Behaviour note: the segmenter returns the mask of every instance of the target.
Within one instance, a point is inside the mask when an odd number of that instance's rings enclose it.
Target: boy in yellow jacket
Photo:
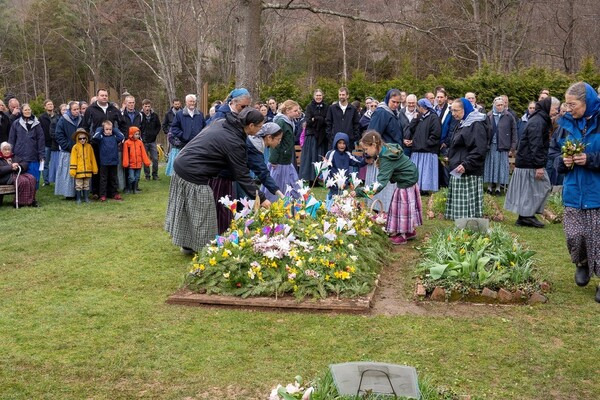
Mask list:
[[[75,178],[76,200],[79,205],[83,199],[87,203],[89,203],[89,193],[90,183],[92,175],[99,173],[92,146],[89,143],[90,135],[84,128],[78,128],[73,136],[75,144],[72,148],[70,162],[70,175]]]

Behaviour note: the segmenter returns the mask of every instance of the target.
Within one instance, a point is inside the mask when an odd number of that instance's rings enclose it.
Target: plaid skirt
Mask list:
[[[600,232],[600,209],[578,209],[569,207],[565,207],[563,220],[567,246],[569,252],[573,263],[577,264],[588,261],[589,273],[590,277],[594,274],[600,277],[600,237],[597,232]]]
[[[173,244],[182,247],[186,247],[198,251],[205,245],[215,238],[218,232],[216,210],[212,189],[207,185],[198,185],[184,180],[173,173],[170,184],[169,195],[164,229],[171,235]]]
[[[452,176],[450,178],[446,203],[445,218],[452,220],[460,218],[479,218],[483,217],[483,180],[481,176],[463,176],[459,178]]]
[[[391,199],[386,227],[387,234],[397,234],[410,233],[414,232],[416,227],[422,225],[422,206],[419,187],[417,183],[411,187],[402,189],[396,188]]]
[[[28,173],[21,173],[17,178],[17,174],[12,175],[16,178],[16,183],[17,194],[15,197],[15,204],[17,204],[17,198],[18,200],[18,206],[24,206],[31,205],[35,199],[36,187],[36,180],[34,176]]]

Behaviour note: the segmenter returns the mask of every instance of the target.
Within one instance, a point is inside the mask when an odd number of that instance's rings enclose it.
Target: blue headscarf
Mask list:
[[[574,134],[574,127],[577,127],[581,131],[585,130],[588,118],[596,114],[600,111],[600,99],[596,91],[588,84],[584,82],[586,93],[585,99],[586,109],[582,117],[578,119],[574,119],[570,112],[568,112],[558,120],[559,125]],[[591,126],[587,128],[594,128],[595,126]]]
[[[586,96],[585,100],[586,106],[586,110],[582,118],[587,118],[597,113],[600,109],[600,99],[596,90],[586,83],[584,83],[586,90]]]
[[[425,98],[421,98],[417,103],[419,106],[428,110],[431,112],[435,112],[435,110],[433,107],[433,106],[429,100]]]
[[[464,111],[464,116],[463,114],[462,120],[465,120],[469,114],[473,112],[475,110],[474,109],[470,101],[463,97],[458,99],[458,100],[462,102]]]
[[[244,95],[248,95],[250,94],[248,90],[244,88],[234,88],[229,94],[227,98],[226,103],[230,102],[233,98],[239,97]]]
[[[388,103],[390,99],[391,95],[391,92],[396,90],[398,91],[400,90],[396,89],[392,88],[393,89],[389,89],[383,101],[386,104],[384,105],[388,105]]]

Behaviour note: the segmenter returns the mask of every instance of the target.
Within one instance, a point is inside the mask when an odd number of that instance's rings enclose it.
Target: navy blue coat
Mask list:
[[[31,162],[38,162],[45,158],[45,142],[44,133],[38,119],[33,116],[34,120],[32,126],[28,129],[26,126],[25,121],[21,118],[15,120],[10,129],[8,142],[12,145],[12,149],[13,153],[24,161]]]
[[[99,165],[104,166],[114,166],[119,165],[119,151],[118,146],[124,139],[124,135],[119,131],[113,129],[113,134],[108,136],[104,134],[103,127],[99,127],[93,136],[92,140],[99,145]]]
[[[405,126],[403,128],[398,111],[394,115],[388,107],[380,104],[372,115],[369,124],[368,129],[377,131],[382,136],[382,140],[386,143],[394,143],[402,145],[403,141],[403,133]]]
[[[71,152],[72,146],[75,144],[72,138],[73,135],[82,122],[81,116],[74,120],[70,117],[68,113],[65,113],[58,121],[56,126],[55,133],[55,139],[59,146],[60,150],[68,152]]]
[[[177,112],[171,126],[171,134],[180,140],[182,144],[182,147],[192,140],[205,126],[204,116],[199,110],[194,110],[193,116],[190,115],[187,108],[185,108]]]

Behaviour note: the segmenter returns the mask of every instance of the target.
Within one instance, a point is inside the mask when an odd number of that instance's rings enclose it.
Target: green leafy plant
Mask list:
[[[487,287],[491,289],[508,288],[529,288],[536,285],[539,280],[535,272],[534,263],[534,252],[521,245],[516,238],[502,229],[499,225],[495,225],[486,234],[453,228],[448,228],[434,233],[422,249],[423,259],[417,266],[417,271],[428,287],[441,286],[466,290]]]
[[[562,223],[564,216],[564,207],[562,199],[562,195],[561,192],[556,192],[549,196],[546,205],[546,209],[550,211],[554,216],[551,220],[552,223]]]

